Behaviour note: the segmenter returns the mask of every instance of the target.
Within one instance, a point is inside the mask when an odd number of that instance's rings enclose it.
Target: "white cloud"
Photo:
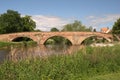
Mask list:
[[[71,19],[64,19],[59,17],[51,16],[35,15],[33,15],[32,18],[36,23],[36,28],[41,30],[44,31],[50,31],[51,28],[56,27],[57,29],[61,29],[63,25],[67,24],[71,22]]]
[[[119,17],[120,19],[120,14],[113,14],[111,15],[98,16],[89,16],[85,19],[87,19],[87,25],[91,26],[95,28],[98,28],[102,25],[102,27],[106,27],[108,26],[103,26],[103,25],[107,25],[108,23],[108,25],[112,23],[113,24]]]
[[[94,16],[88,16],[87,19],[94,19],[96,17]]]
[[[41,30],[44,31],[50,31],[51,28],[56,27],[57,29],[61,29],[63,26],[64,25],[72,22],[76,19],[72,18],[66,19],[60,17],[52,16],[37,15],[32,15],[32,19],[36,22],[36,28]],[[119,18],[120,18],[120,14],[108,14],[110,15],[98,16],[88,16],[86,19],[86,24],[85,22],[86,26],[91,26],[97,29],[98,30],[100,30],[101,27],[111,27],[115,21]]]

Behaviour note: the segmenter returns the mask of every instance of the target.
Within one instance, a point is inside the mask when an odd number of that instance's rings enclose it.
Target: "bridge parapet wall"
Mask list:
[[[72,44],[75,45],[80,45],[82,41],[83,41],[87,38],[93,36],[99,36],[103,37],[109,41],[110,41],[110,38],[113,38],[111,34],[106,34],[95,32],[23,32],[21,33],[16,33],[8,34],[4,34],[0,35],[0,41],[4,41],[9,42],[16,38],[21,37],[26,37],[30,38],[34,41],[35,41],[39,44],[44,44],[46,40],[50,38],[51,37],[56,36],[60,36],[66,38],[71,41]]]

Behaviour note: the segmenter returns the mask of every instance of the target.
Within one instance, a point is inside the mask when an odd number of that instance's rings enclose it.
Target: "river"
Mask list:
[[[47,45],[48,46],[42,45],[38,45],[40,46],[28,46],[30,47],[24,46],[18,46],[20,47],[16,46],[10,46],[3,49],[0,49],[0,62],[3,62],[5,60],[11,60],[15,61],[22,60],[28,58],[43,57],[48,56],[53,54],[57,55],[62,54],[70,54],[74,52],[79,50],[81,47],[82,46],[67,46],[63,45],[65,46],[61,46],[57,45],[59,46],[53,45],[55,46]]]

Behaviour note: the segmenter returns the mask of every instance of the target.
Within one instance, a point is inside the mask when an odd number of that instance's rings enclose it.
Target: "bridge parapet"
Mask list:
[[[112,41],[110,40],[113,39],[112,35],[110,34],[106,34],[95,32],[24,32],[20,33],[16,33],[8,34],[4,34],[0,35],[0,41],[4,41],[9,42],[16,38],[21,37],[26,37],[30,38],[34,41],[35,41],[39,44],[44,44],[46,40],[50,38],[51,37],[56,36],[60,36],[66,38],[71,41],[72,44],[75,45],[80,45],[82,42],[83,41],[87,38],[93,36],[100,36],[108,40],[108,41]]]

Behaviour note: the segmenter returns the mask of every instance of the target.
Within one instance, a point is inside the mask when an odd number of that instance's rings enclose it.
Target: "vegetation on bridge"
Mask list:
[[[17,62],[11,61],[6,61],[2,64],[0,66],[0,80],[119,80],[120,76],[120,53],[119,55],[120,50],[120,48],[119,50],[120,45],[115,45],[117,46],[109,47],[98,47],[94,48],[90,47],[84,48],[79,51],[75,53],[70,55],[68,54],[64,55],[62,54],[58,56],[59,55],[52,55],[48,57],[41,58],[37,58],[31,59],[21,60]]]

